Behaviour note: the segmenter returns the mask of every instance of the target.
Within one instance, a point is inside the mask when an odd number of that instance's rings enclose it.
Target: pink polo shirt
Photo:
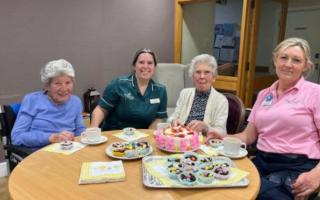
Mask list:
[[[262,151],[276,153],[282,153],[303,154],[307,156],[311,159],[320,159],[320,144],[319,140],[320,118],[320,85],[309,82],[302,77],[295,86],[289,89],[278,99],[276,93],[276,88],[278,81],[268,88],[265,89],[260,92],[248,120],[255,125],[258,135],[257,148]]]

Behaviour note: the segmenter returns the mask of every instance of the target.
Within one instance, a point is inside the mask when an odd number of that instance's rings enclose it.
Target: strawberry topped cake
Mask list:
[[[160,149],[166,150],[172,152],[179,152],[192,151],[198,149],[200,145],[198,133],[185,126],[179,125],[179,126],[156,130],[155,136],[155,140],[157,145]]]

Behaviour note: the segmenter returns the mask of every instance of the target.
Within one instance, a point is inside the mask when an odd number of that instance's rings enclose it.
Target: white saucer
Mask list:
[[[80,142],[84,144],[94,145],[103,143],[107,141],[109,139],[105,136],[101,136],[100,139],[101,140],[95,141],[93,142],[84,138],[81,138]]]
[[[241,147],[239,154],[237,155],[233,155],[227,154],[222,150],[224,149],[221,149],[218,151],[220,155],[221,155],[231,158],[235,159],[242,158],[246,156],[247,156],[248,152],[246,149],[242,148]]]

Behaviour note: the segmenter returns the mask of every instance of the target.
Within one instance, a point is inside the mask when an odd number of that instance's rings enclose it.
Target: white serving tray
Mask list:
[[[182,184],[177,181],[176,180],[176,185],[172,186],[167,186],[163,184],[155,177],[151,175],[145,167],[145,163],[150,162],[152,162],[158,159],[163,159],[163,156],[147,156],[142,159],[143,182],[144,185],[148,187],[155,188],[185,188],[183,189],[190,188],[224,188],[241,187],[245,187],[249,185],[249,180],[248,178],[244,178],[239,181],[239,182],[228,185],[205,184],[199,183],[195,185],[191,186],[187,186]],[[235,167],[235,165],[233,161],[226,157],[218,156],[220,157],[214,157],[212,158],[218,161],[224,161],[230,164],[230,166]]]

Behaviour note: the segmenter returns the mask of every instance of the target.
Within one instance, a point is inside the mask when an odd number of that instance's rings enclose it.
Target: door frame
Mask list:
[[[213,82],[213,86],[217,89],[225,90],[233,92],[243,100],[246,106],[251,106],[251,101],[253,94],[255,78],[255,65],[257,41],[259,16],[260,12],[260,0],[243,0],[242,14],[240,36],[240,46],[239,53],[238,68],[236,76],[218,76],[216,80]],[[182,41],[182,33],[183,11],[183,5],[196,3],[211,2],[214,0],[175,0],[175,24],[173,57],[175,63],[181,63]],[[282,6],[282,12],[280,24],[280,32],[278,37],[280,41],[284,38],[286,17],[288,6],[288,0],[272,0],[281,2],[284,6]]]
[[[213,86],[217,89],[225,90],[235,92],[235,94],[241,97],[242,83],[245,77],[243,77],[244,66],[243,56],[247,55],[247,51],[244,50],[248,48],[242,47],[247,45],[246,38],[243,37],[248,30],[248,26],[241,26],[240,39],[240,43],[238,71],[236,76],[218,76],[214,82],[213,81]],[[183,11],[183,5],[187,4],[207,2],[211,2],[214,0],[175,0],[175,22],[174,45],[174,63],[181,63],[182,41],[182,33]],[[251,0],[243,0],[243,13],[248,13],[248,2]],[[247,15],[242,14],[242,19],[241,24],[247,24],[247,19],[248,21]]]

